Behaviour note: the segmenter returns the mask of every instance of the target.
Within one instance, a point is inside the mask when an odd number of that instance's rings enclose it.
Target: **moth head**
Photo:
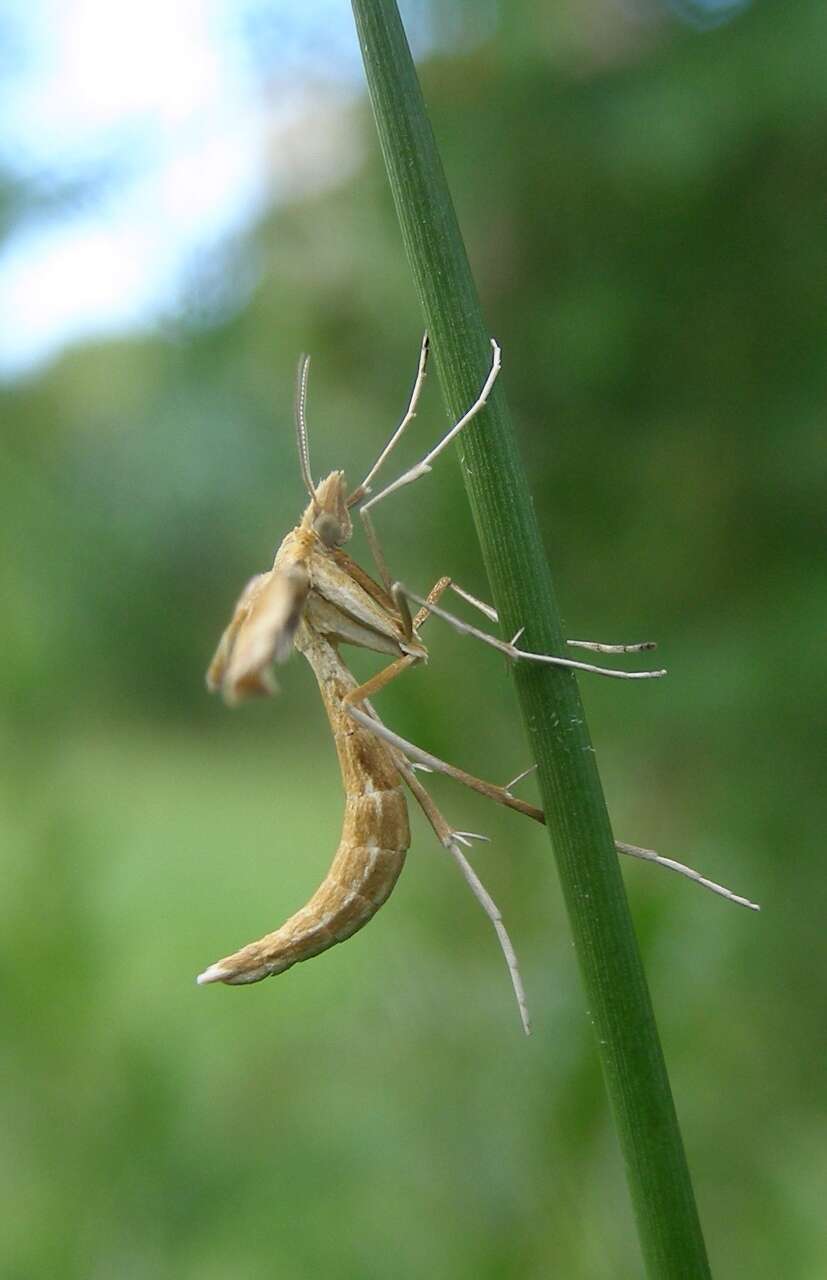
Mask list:
[[[302,522],[305,527],[312,528],[324,545],[330,548],[341,545],[351,537],[352,525],[346,502],[345,474],[341,471],[334,471],[315,488],[312,500],[306,511]]]

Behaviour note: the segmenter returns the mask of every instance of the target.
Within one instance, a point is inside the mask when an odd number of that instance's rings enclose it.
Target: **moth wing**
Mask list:
[[[274,570],[256,577],[248,583],[237,604],[232,620],[223,635],[207,674],[208,688],[222,690],[225,701],[234,704],[251,696],[272,694],[278,690],[271,668],[274,661],[284,662],[290,655],[296,630],[302,615],[309,588],[309,578],[302,566],[294,565],[287,571]]]
[[[257,593],[269,575],[265,573],[254,576],[247,584],[237,602],[230,622],[222,634],[206,673],[206,684],[209,692],[215,692],[222,688],[231,654],[239,631],[249,613],[251,605]]]

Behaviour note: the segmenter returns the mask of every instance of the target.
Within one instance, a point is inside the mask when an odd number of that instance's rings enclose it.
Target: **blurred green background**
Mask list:
[[[548,845],[541,831],[438,778],[432,789],[452,822],[493,836],[474,863],[500,904],[520,956],[536,1030],[523,1039],[504,966],[486,920],[420,820],[403,880],[374,923],[347,944],[253,989],[196,988],[200,968],[277,924],[311,895],[336,846],[342,807],[337,765],[312,675],[298,658],[282,671],[279,699],[231,712],[205,694],[202,674],[241,584],[264,566],[304,505],[291,428],[293,374],[299,350],[314,354],[310,409],[314,466],[361,476],[401,413],[413,373],[421,325],[364,99],[336,100],[322,83],[304,137],[336,127],[363,157],[346,175],[269,209],[250,230],[197,263],[163,320],[130,335],[86,341],[2,387],[3,760],[0,820],[3,1018],[2,1274],[10,1280],[277,1277],[615,1280],[642,1274],[633,1223]],[[827,165],[827,11],[819,0],[777,1],[731,11],[521,3],[438,6],[421,74],[524,449],[569,634],[609,640],[656,638],[670,678],[648,684],[581,681],[617,836],[683,859],[764,905],[755,916],[642,863],[624,867],[716,1275],[771,1278],[827,1276],[823,782],[815,747],[825,710],[823,542]],[[431,663],[380,695],[380,712],[405,736],[482,776],[504,782],[529,763],[507,674],[498,657],[431,622]],[[483,597],[487,591],[453,456],[377,512],[393,572],[422,591],[445,571]],[[435,376],[396,469],[423,453],[445,423]],[[5,183],[5,222],[27,217],[24,197]],[[239,301],[225,285],[250,280]]]

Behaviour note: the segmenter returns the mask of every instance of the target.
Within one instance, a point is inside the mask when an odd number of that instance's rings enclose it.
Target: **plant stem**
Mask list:
[[[605,801],[575,676],[572,672],[517,663],[514,669],[516,687],[538,770],[540,788],[608,1092],[617,1127],[648,1274],[653,1277],[708,1277],[710,1272],[687,1164],[647,985],[627,903]],[[489,367],[490,347],[467,257],[395,0],[352,0],[379,137],[407,253],[420,297],[449,414],[455,421],[475,399]],[[458,440],[464,478],[496,606],[506,637],[526,626],[522,645],[535,652],[564,653],[564,641],[549,570],[500,380],[484,412],[469,425]],[[633,696],[651,696],[650,689],[635,690]]]

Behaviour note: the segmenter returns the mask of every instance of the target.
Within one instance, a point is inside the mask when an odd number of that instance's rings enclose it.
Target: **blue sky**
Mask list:
[[[114,4],[105,0],[0,0],[0,170],[35,198],[0,246],[0,379],[26,375],[71,342],[91,336],[136,330],[174,312],[189,265],[246,230],[272,202],[339,180],[359,164],[359,140],[351,129],[347,103],[363,90],[361,67],[349,0],[140,0],[140,4]],[[422,53],[434,44],[427,0],[409,0],[401,6],[415,50]],[[673,9],[708,22],[731,16],[746,0],[667,0]],[[481,0],[472,12],[476,39],[490,33],[496,14],[495,0]],[[460,28],[450,31],[452,7],[435,4],[444,38],[463,40]]]
[[[349,5],[340,0],[255,3],[247,0],[142,0],[139,5],[114,5],[103,0],[25,0],[0,6],[3,63],[0,90],[0,165],[37,196],[33,210],[16,224],[0,249],[0,375],[8,377],[31,370],[74,339],[149,324],[171,307],[188,262],[248,227],[272,200],[338,178],[358,161],[356,138],[348,138],[342,100],[360,91],[360,65]]]

